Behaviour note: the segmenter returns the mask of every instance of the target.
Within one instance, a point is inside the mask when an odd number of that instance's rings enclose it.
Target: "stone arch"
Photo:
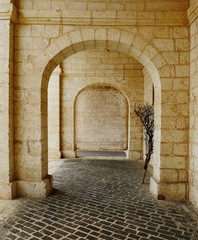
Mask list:
[[[45,154],[47,147],[47,114],[46,99],[48,82],[52,72],[55,68],[58,65],[65,59],[71,55],[78,52],[91,49],[106,49],[121,52],[134,58],[143,65],[150,75],[154,86],[155,94],[155,129],[155,142],[154,159],[156,159],[154,169],[154,179],[158,181],[160,178],[159,167],[160,169],[160,152],[161,130],[161,84],[159,72],[161,68],[168,65],[157,49],[150,45],[144,39],[140,38],[137,34],[118,29],[102,28],[88,28],[84,29],[80,29],[71,31],[58,38],[53,40],[50,45],[43,50],[38,56],[29,59],[33,65],[34,71],[33,79],[37,79],[36,84],[40,86],[41,95],[40,96],[40,104],[38,112],[41,116],[40,117],[41,134],[42,140],[40,143],[40,147],[42,154],[42,161],[47,162],[47,155]],[[46,177],[46,170],[45,175]]]
[[[125,89],[121,86],[114,86],[116,85],[111,83],[105,82],[99,82],[95,83],[89,84],[81,88],[77,93],[75,97],[74,104],[74,108],[73,106],[74,112],[74,142],[75,144],[76,130],[76,116],[75,112],[77,99],[81,93],[87,89],[93,87],[97,88],[98,87],[109,87],[113,89],[114,89],[122,94],[126,100],[127,104],[127,149],[125,150],[126,154],[127,157],[128,155],[128,154],[130,146],[130,115],[129,117],[130,111],[130,101],[128,96],[125,91]]]
[[[75,97],[75,101],[76,101],[77,96],[85,89],[93,86],[100,86],[111,87],[117,90],[123,94],[127,100],[129,106],[130,108],[129,102],[129,98],[123,87],[119,86],[116,85],[111,83],[105,82],[106,83],[100,82],[96,82],[98,83],[92,83],[82,87],[77,93]],[[74,101],[74,106],[75,104],[75,103]]]

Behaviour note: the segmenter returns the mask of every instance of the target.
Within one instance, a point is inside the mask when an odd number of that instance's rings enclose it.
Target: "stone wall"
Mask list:
[[[16,185],[13,181],[14,177],[14,173],[13,140],[13,97],[13,67],[14,35],[14,26],[12,22],[8,19],[2,20],[0,18],[0,34],[1,38],[0,45],[0,167],[0,198],[5,199],[11,199],[16,196]],[[6,9],[0,7],[0,13]],[[5,3],[5,7],[7,6]]]
[[[58,1],[52,0],[12,1],[4,0],[1,4],[0,21],[7,21],[8,33],[0,35],[1,42],[9,42],[11,47],[14,39],[14,74],[11,69],[12,58],[6,59],[9,75],[6,75],[8,89],[5,103],[6,109],[4,113],[9,120],[4,127],[4,136],[10,136],[4,149],[6,153],[6,175],[11,177],[10,172],[14,173],[14,178],[0,181],[6,184],[14,179],[13,183],[17,185],[18,196],[45,196],[50,192],[52,185],[51,178],[48,174],[47,98],[48,92],[48,81],[54,69],[65,60],[69,60],[72,56],[95,49],[111,52],[120,52],[137,61],[146,69],[154,86],[155,130],[155,147],[153,157],[153,175],[151,181],[151,191],[157,196],[162,196],[167,199],[188,199],[188,189],[189,143],[188,139],[189,97],[189,31],[187,15],[188,1],[183,0],[143,1],[111,1],[110,3],[94,1]],[[67,144],[68,155],[74,153],[74,101],[79,91],[91,84],[104,83],[117,89],[128,97],[130,110],[133,104],[141,95],[135,83],[128,76],[127,81],[123,81],[123,71],[112,69],[110,74],[100,77],[91,75],[81,76],[81,68],[72,70],[79,76],[74,76],[72,72],[64,71],[61,80],[61,101],[62,105],[61,122],[66,122],[62,129],[67,139],[63,138],[61,144]],[[14,139],[12,137],[13,132],[12,125],[12,106],[14,95]],[[138,149],[139,145],[134,146],[130,137],[130,150]],[[129,135],[133,137],[134,130],[131,124]],[[12,95],[12,83],[14,75],[14,92]],[[13,140],[14,140],[14,161],[12,156]],[[71,64],[75,66],[82,67],[82,64]],[[125,70],[132,74],[137,71]],[[0,89],[5,90],[1,83]],[[95,75],[97,69],[93,69]],[[143,94],[143,88],[139,89]],[[137,93],[131,93],[137,89]],[[71,90],[75,86],[72,92],[65,89]],[[192,106],[194,101],[191,97]]]
[[[128,103],[126,97],[122,93],[115,89],[109,86],[101,86],[100,85],[86,88],[77,96],[75,104],[75,150],[113,150],[117,151],[121,150],[124,151],[128,149],[128,118],[129,110]]]
[[[51,10],[51,9],[58,10],[74,10],[93,11],[97,10],[108,11],[143,11],[141,10],[150,11],[165,11],[169,10],[176,11],[186,10],[188,7],[188,1],[184,0],[171,0],[171,2],[166,0],[158,1],[153,4],[153,0],[122,0],[124,1],[113,0],[109,2],[108,1],[88,0],[79,0],[75,1],[71,0],[28,0],[30,1],[25,0],[16,1],[16,5],[22,9],[28,9]]]
[[[192,2],[191,9],[189,9],[189,19],[191,23],[190,29],[191,49],[190,62],[191,60],[191,66],[190,71],[191,69],[190,90],[190,131],[189,135],[190,139],[189,146],[189,156],[190,160],[189,167],[189,181],[190,187],[189,185],[190,190],[189,194],[190,199],[194,204],[197,208],[198,206],[198,151],[198,97],[198,77],[197,79],[198,73],[197,64],[198,56],[197,58],[198,48],[198,38],[197,40],[198,32],[198,5],[197,1],[190,1]]]

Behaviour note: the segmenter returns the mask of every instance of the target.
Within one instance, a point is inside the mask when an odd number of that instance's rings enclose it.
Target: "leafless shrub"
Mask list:
[[[134,112],[135,114],[140,120],[143,125],[144,129],[145,140],[146,146],[145,160],[144,167],[145,170],[143,179],[142,183],[144,183],[144,181],[149,162],[150,162],[152,153],[153,153],[154,134],[154,111],[153,106],[147,103],[146,103],[142,105],[135,104],[134,108]]]

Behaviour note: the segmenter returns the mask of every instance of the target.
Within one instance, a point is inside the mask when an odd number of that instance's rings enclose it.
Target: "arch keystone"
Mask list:
[[[130,48],[134,40],[135,36],[134,34],[126,32],[127,31],[122,31],[120,37],[120,39],[118,45],[118,50],[124,53],[128,54]]]
[[[96,48],[105,48],[107,44],[107,30],[105,29],[96,29],[95,34],[95,38]]]

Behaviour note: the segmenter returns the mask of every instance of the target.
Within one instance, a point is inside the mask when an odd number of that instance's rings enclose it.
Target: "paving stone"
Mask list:
[[[198,230],[197,226],[198,219],[193,218],[191,212],[184,210],[189,207],[189,202],[179,203],[168,202],[156,200],[149,191],[148,176],[147,183],[142,185],[141,183],[143,170],[141,161],[101,160],[85,160],[77,159],[73,160],[65,160],[63,164],[59,167],[53,175],[54,177],[55,191],[48,199],[26,200],[19,207],[17,211],[7,219],[1,221],[0,230],[0,240],[35,240],[39,239],[48,240],[62,239],[70,240],[131,240],[138,239],[143,240],[147,239],[154,240],[173,240],[175,239],[198,240]]]

